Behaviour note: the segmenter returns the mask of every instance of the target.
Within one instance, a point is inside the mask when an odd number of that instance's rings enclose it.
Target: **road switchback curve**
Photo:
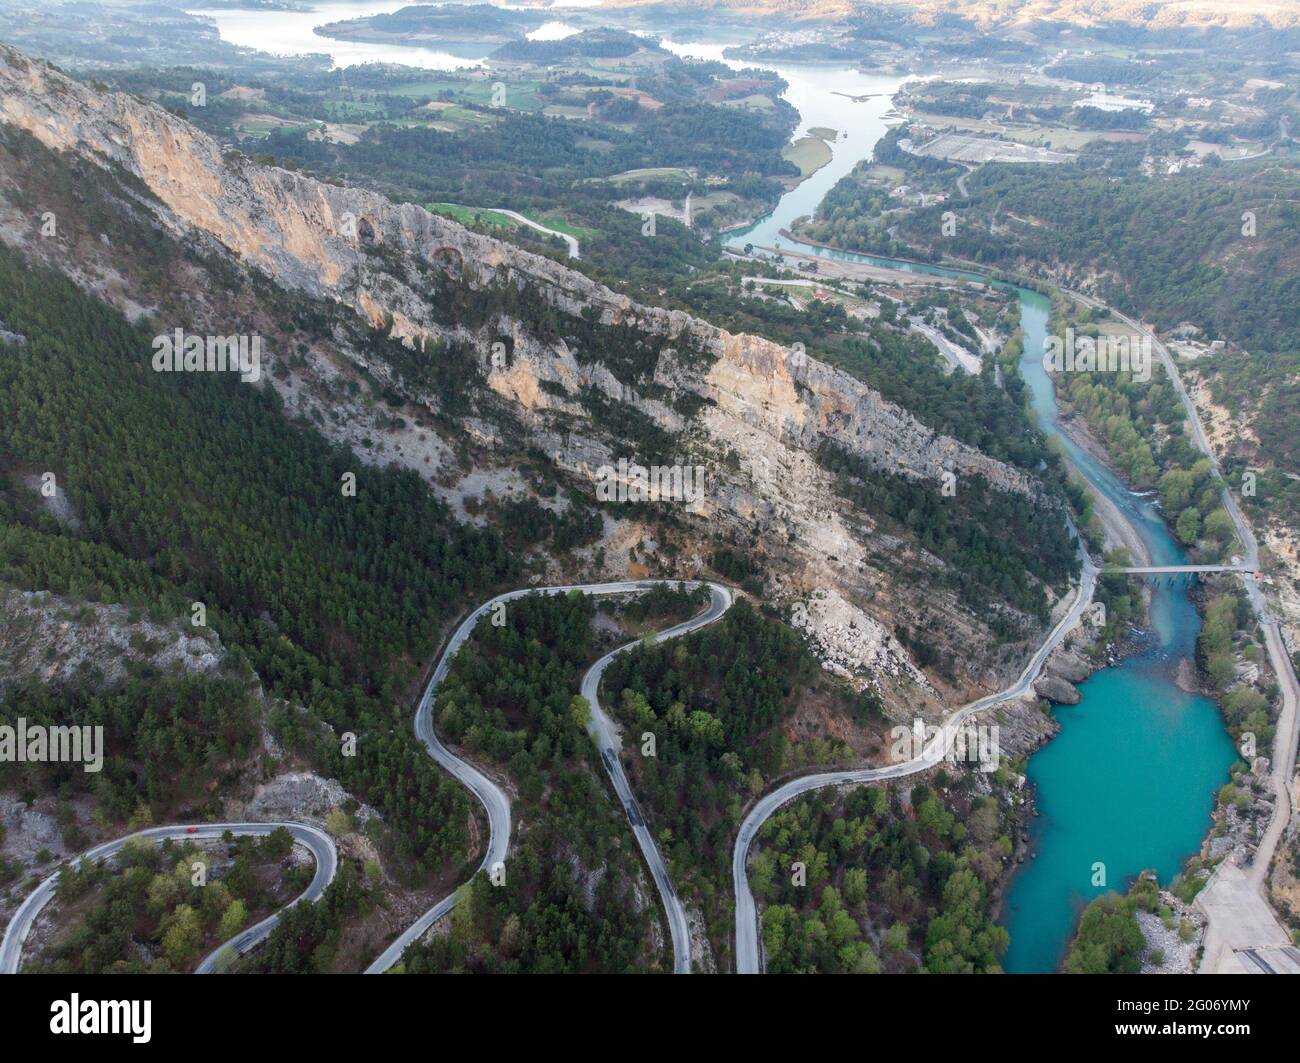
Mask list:
[[[223,956],[243,956],[271,933],[283,913],[301,902],[318,900],[336,875],[337,853],[333,840],[323,831],[311,825],[293,822],[270,822],[265,823],[226,823],[195,825],[172,825],[149,828],[99,845],[74,858],[70,864],[111,859],[127,844],[136,840],[218,840],[227,832],[241,836],[265,836],[279,828],[285,828],[297,843],[306,847],[315,858],[316,872],[306,890],[292,902],[259,922],[241,931],[202,960],[194,973],[203,974],[216,973]],[[20,968],[22,947],[37,917],[54,896],[60,871],[48,876],[24,901],[7,927],[0,948],[0,974],[16,974]]]
[[[736,899],[735,915],[736,971],[741,974],[758,974],[761,970],[759,928],[756,904],[748,883],[747,868],[749,853],[760,828],[782,806],[802,794],[828,786],[856,785],[903,777],[924,771],[939,764],[950,750],[962,723],[971,716],[999,704],[1024,696],[1030,689],[1050,654],[1077,623],[1092,600],[1099,571],[1088,556],[1081,542],[1079,551],[1082,565],[1079,590],[1070,608],[1049,633],[1013,685],[958,709],[945,722],[940,733],[920,755],[908,761],[876,768],[816,773],[793,779],[761,798],[742,821],[733,850],[733,887]]]
[[[482,618],[502,604],[533,594],[556,595],[576,592],[596,596],[646,593],[657,586],[709,587],[711,604],[696,617],[654,635],[657,640],[676,637],[715,622],[733,603],[732,591],[721,584],[684,580],[653,579],[527,588],[506,592],[480,605],[459,625],[448,642],[427,685],[416,712],[415,731],[432,758],[471,790],[486,810],[489,823],[489,842],[479,871],[505,863],[511,834],[511,804],[505,789],[474,766],[451,752],[441,743],[433,729],[432,707],[437,689],[444,680],[450,664]],[[683,908],[672,885],[665,862],[645,824],[619,759],[620,741],[618,729],[600,705],[598,695],[599,680],[614,657],[638,645],[639,640],[616,649],[596,662],[584,675],[580,690],[592,707],[588,730],[597,744],[603,765],[626,813],[664,905],[673,946],[675,973],[690,973],[689,932]],[[367,967],[366,974],[384,973],[397,963],[405,950],[456,905],[455,892],[439,901],[401,934]]]

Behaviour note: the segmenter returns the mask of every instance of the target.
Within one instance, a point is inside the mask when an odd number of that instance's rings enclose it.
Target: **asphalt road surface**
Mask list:
[[[431,709],[434,697],[455,656],[483,617],[513,600],[535,593],[549,595],[577,592],[595,596],[644,593],[658,585],[697,588],[697,582],[666,580],[637,580],[518,589],[498,596],[478,607],[458,627],[447,644],[428,683],[416,713],[414,730],[432,757],[476,795],[488,814],[489,841],[480,871],[506,862],[511,832],[511,809],[509,797],[499,784],[443,746],[433,729]],[[589,728],[600,749],[603,761],[629,819],[663,900],[673,941],[675,970],[690,970],[689,938],[684,912],[669,879],[666,866],[644,823],[618,759],[618,730],[600,708],[595,694],[601,676],[612,657],[638,643],[632,643],[603,657],[584,675],[581,690],[593,706]],[[389,945],[366,970],[367,974],[383,973],[399,961],[403,951],[455,906],[455,892],[428,910]],[[657,634],[657,638],[671,638],[713,622],[732,604],[729,589],[710,583],[711,606],[695,618]]]
[[[524,225],[561,240],[567,244],[569,257],[576,259],[580,257],[578,240],[573,236],[548,227],[532,220],[517,211],[501,208],[487,208],[496,213],[502,214]]]
[[[735,898],[736,971],[741,974],[759,974],[761,965],[757,911],[747,878],[748,857],[755,837],[768,818],[787,802],[807,792],[829,786],[855,785],[908,776],[928,769],[941,762],[949,750],[962,723],[976,713],[1027,694],[1050,654],[1076,624],[1091,601],[1095,590],[1098,572],[1081,545],[1082,570],[1079,590],[1071,607],[1049,634],[1011,687],[973,702],[956,711],[945,723],[941,732],[921,755],[911,760],[882,767],[812,774],[791,780],[760,799],[743,820],[733,850],[733,886]]]
[[[313,826],[290,822],[205,824],[192,826],[176,825],[149,828],[94,847],[69,863],[110,859],[127,843],[135,839],[218,840],[227,830],[236,835],[265,836],[281,826],[290,832],[296,842],[308,848],[315,858],[316,872],[307,889],[290,904],[241,932],[207,956],[195,970],[200,974],[215,973],[219,955],[235,956],[245,954],[268,936],[284,911],[303,901],[314,901],[320,898],[336,874],[337,854],[333,840],[323,831]],[[55,872],[46,879],[23,902],[6,929],[0,948],[0,974],[18,973],[22,946],[38,915],[54,895],[59,875]]]
[[[1205,433],[1196,408],[1165,345],[1146,326],[1092,298],[1065,289],[1065,293],[1083,304],[1106,310],[1140,334],[1148,337],[1184,407],[1196,446],[1209,460],[1213,474],[1224,483],[1220,498],[1233,523],[1244,550],[1241,580],[1264,633],[1266,648],[1282,694],[1271,765],[1271,781],[1275,802],[1270,822],[1256,849],[1245,883],[1262,894],[1272,857],[1289,821],[1296,796],[1292,791],[1300,729],[1300,686],[1277,620],[1270,615],[1261,588],[1247,573],[1259,570],[1258,544],[1237,503],[1235,495],[1222,476],[1222,471]],[[1215,924],[1235,919],[1233,906],[1207,909],[1209,923],[1207,938],[1231,938],[1244,928]]]
[[[674,973],[691,973],[691,956],[689,930],[683,906],[670,880],[664,860],[637,804],[619,758],[621,738],[617,727],[600,706],[598,694],[601,679],[610,662],[617,656],[638,645],[639,640],[616,649],[596,662],[583,678],[581,693],[592,706],[588,728],[599,748],[602,760],[618,795],[660,894],[668,920],[674,955]],[[733,603],[732,592],[723,586],[709,582],[711,597],[709,605],[703,612],[683,623],[656,634],[655,642],[677,637],[712,623],[722,616]],[[691,590],[699,584],[687,584]]]

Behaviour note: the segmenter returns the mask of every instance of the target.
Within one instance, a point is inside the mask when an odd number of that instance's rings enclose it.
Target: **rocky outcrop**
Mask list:
[[[806,632],[826,667],[835,674],[865,682],[877,682],[881,679],[902,680],[925,689],[929,688],[929,681],[914,665],[906,651],[882,625],[834,591],[818,590],[803,601],[794,603],[790,622],[793,627]]]
[[[188,627],[179,620],[156,622],[125,606],[86,602],[42,591],[24,591],[0,586],[0,694],[9,683],[29,679],[60,688],[92,677],[96,689],[112,689],[124,682],[130,664],[145,664],[159,671],[186,674],[218,674],[226,655],[219,638],[213,629]]]
[[[982,476],[998,487],[1025,492],[1033,488],[1025,475],[921,424],[907,412],[846,373],[765,339],[730,333],[684,312],[640,305],[560,263],[479,234],[412,204],[397,205],[366,189],[335,185],[274,167],[260,166],[237,152],[224,152],[217,142],[171,112],[122,93],[100,93],[8,47],[0,46],[0,121],[24,130],[48,147],[77,154],[136,179],[156,202],[159,219],[179,233],[201,232],[287,288],[348,305],[369,322],[410,343],[446,335],[436,306],[423,293],[428,275],[451,275],[471,287],[514,285],[538,293],[553,308],[570,317],[593,316],[605,325],[629,326],[710,360],[713,368],[702,376],[663,356],[655,381],[695,392],[728,416],[802,448],[826,437],[898,473],[937,481],[944,471]],[[582,370],[561,342],[517,357],[508,371],[490,374],[490,386],[530,409],[549,401],[535,386],[544,379],[573,390],[581,383],[593,383],[620,400],[632,382]]]
[[[26,344],[27,340],[24,335],[10,331],[6,328],[3,321],[0,321],[0,344],[11,344],[17,346],[22,346]]]
[[[1045,666],[1044,672],[1072,684],[1081,683],[1093,673],[1095,667],[1075,649],[1062,647],[1052,654]]]
[[[307,821],[323,826],[329,815],[344,806],[353,796],[337,781],[309,772],[287,772],[258,785],[249,801],[230,800],[227,806],[227,815],[250,820],[282,820]],[[360,803],[349,817],[356,826],[363,827],[372,820],[380,818],[378,812],[367,804]]]
[[[1030,755],[1059,732],[1060,726],[1051,713],[1043,710],[1039,701],[1033,698],[1021,698],[998,706],[990,722],[996,722],[999,728],[999,742],[1003,756],[1013,758]]]
[[[1075,705],[1081,700],[1081,696],[1076,688],[1070,683],[1065,680],[1052,675],[1041,675],[1033,684],[1034,690],[1038,695],[1058,704]]]
[[[52,151],[70,153],[105,172],[105,186],[182,243],[226,264],[235,260],[275,283],[264,287],[345,309],[322,334],[281,335],[306,356],[277,373],[275,343],[264,352],[269,380],[293,411],[364,452],[364,460],[405,463],[455,504],[467,471],[454,456],[470,439],[477,463],[509,465],[525,449],[545,455],[570,483],[623,456],[636,462],[634,435],[617,431],[620,415],[648,420],[671,437],[692,465],[705,465],[707,489],[678,527],[696,529],[696,542],[676,542],[672,573],[699,573],[711,538],[749,545],[769,569],[768,599],[786,607],[819,591],[854,615],[841,626],[834,617],[814,641],[832,667],[856,678],[872,674],[915,694],[934,691],[889,628],[900,617],[915,628],[942,631],[991,674],[975,676],[964,662],[962,683],[995,684],[984,621],[955,606],[950,593],[928,587],[923,574],[944,567],[912,542],[881,536],[868,516],[847,505],[814,455],[825,439],[889,472],[938,484],[946,473],[982,477],[996,488],[1032,494],[1038,487],[1029,476],[927,426],[855,377],[793,349],[755,336],[734,334],[682,311],[642,305],[562,263],[481,235],[411,204],[394,204],[375,193],[253,163],[160,107],[126,95],[99,92],[0,44],[0,124],[21,129]],[[353,332],[363,323],[411,346],[443,339],[475,353],[482,400],[448,432],[422,416],[400,428],[368,411],[341,377],[356,366],[426,410],[443,410],[444,395],[403,383]],[[104,240],[86,252],[110,259],[96,270],[62,253],[59,242],[34,240],[28,249],[106,298],[133,289],[112,271],[129,274],[130,264]],[[632,571],[624,542],[638,546],[638,565],[657,547],[635,521],[608,520],[601,551],[607,576]],[[210,301],[209,327],[226,334],[231,310],[218,285],[183,306]],[[614,413],[601,428],[587,401],[592,392],[605,397]],[[893,587],[894,568],[904,556],[913,575],[906,589]],[[620,361],[623,341],[644,351],[634,371]],[[452,315],[447,304],[461,297],[488,312]],[[584,337],[600,329],[611,342],[583,351]],[[508,340],[509,359],[497,359],[493,347]],[[159,329],[190,324],[158,318]]]
[[[1167,909],[1166,916],[1137,907],[1135,915],[1147,947],[1142,957],[1141,974],[1193,974],[1195,970],[1206,927],[1206,917],[1194,907],[1183,903],[1181,899],[1168,891],[1159,891],[1160,908]]]

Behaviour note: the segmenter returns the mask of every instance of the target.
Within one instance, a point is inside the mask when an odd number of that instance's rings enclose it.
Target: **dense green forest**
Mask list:
[[[587,764],[549,774],[545,802],[521,810],[521,821],[501,886],[480,873],[464,888],[450,919],[450,932],[411,946],[404,955],[401,968],[408,973],[626,973],[671,970],[670,957],[649,950],[650,925],[659,920],[656,893],[641,869],[639,852],[621,811],[594,773],[600,768]]]
[[[1300,223],[1300,176],[1294,168],[1256,163],[1222,164],[1151,178],[1132,172],[1115,181],[1109,153],[1084,152],[1080,166],[986,166],[967,180],[972,202],[962,210],[963,223],[941,248],[935,245],[941,207],[916,211],[898,227],[901,238],[963,259],[1040,274],[1062,267],[1081,279],[1093,271],[1106,271],[1098,294],[1110,305],[1167,329],[1188,322],[1257,354],[1289,352],[1300,346],[1300,272],[1293,235]],[[1005,222],[995,235],[979,220],[998,210]],[[1031,219],[1033,223],[1006,222],[1008,215]],[[1253,222],[1253,234],[1245,235],[1248,213]]]
[[[124,846],[114,865],[85,861],[61,869],[54,897],[60,910],[75,913],[75,923],[60,929],[38,958],[23,965],[26,973],[78,974],[167,973],[190,971],[207,952],[284,904],[306,887],[312,876],[311,866],[288,861],[294,843],[287,830],[279,829],[261,839],[227,836],[216,851],[187,842],[136,840]]]
[[[668,53],[656,44],[639,35],[618,29],[600,28],[587,30],[555,40],[527,39],[508,42],[495,51],[493,57],[548,64],[583,58],[626,58],[642,50],[666,57]]]
[[[353,145],[339,145],[311,138],[303,128],[278,128],[267,137],[262,151],[281,164],[292,164],[329,177],[359,179],[396,200],[431,205],[448,201],[474,208],[508,207],[526,212],[559,208],[584,229],[581,260],[569,263],[598,277],[618,280],[650,273],[680,273],[688,267],[701,268],[718,259],[718,248],[673,219],[658,217],[653,237],[642,235],[642,217],[609,204],[615,188],[596,180],[629,170],[663,166],[725,168],[730,160],[735,182],[745,181],[743,191],[774,200],[780,185],[755,185],[747,162],[755,151],[774,151],[769,178],[779,176],[788,164],[779,158],[783,137],[743,113],[702,104],[668,104],[645,120],[635,137],[612,127],[600,130],[601,147],[590,147],[593,130],[574,122],[535,114],[510,112],[485,125],[454,134],[422,127],[374,126]],[[538,239],[525,230],[513,229],[510,240],[527,244]]]
[[[939,256],[924,242],[910,243],[897,234],[895,227],[899,219],[899,201],[890,197],[891,185],[871,178],[869,172],[875,164],[901,168],[907,172],[909,186],[931,193],[947,191],[965,171],[965,167],[934,157],[911,154],[898,148],[898,142],[906,137],[906,128],[901,126],[890,130],[877,142],[871,157],[858,162],[850,173],[837,181],[822,199],[813,217],[798,223],[799,233],[813,240],[860,253],[936,260]]]
[[[499,612],[481,619],[470,642],[454,659],[436,697],[434,714],[440,734],[493,761],[509,764],[524,795],[539,798],[544,787],[538,772],[576,757],[585,758],[590,742],[585,730],[585,715],[571,708],[583,666],[593,660],[595,647],[591,623],[594,612],[593,599],[575,592],[565,596],[531,595],[505,603]]]
[[[266,152],[324,172],[339,170],[381,185],[409,189],[422,200],[466,202],[470,205],[499,206],[502,194],[583,193],[574,184],[646,167],[701,167],[709,172],[737,178],[754,173],[769,177],[792,176],[792,164],[780,158],[788,134],[749,112],[682,100],[645,113],[638,121],[635,136],[616,127],[517,111],[493,112],[491,121],[459,133],[393,125],[373,125],[354,146],[309,139],[303,129],[276,128],[265,141]],[[483,201],[486,192],[498,199]]]
[[[1221,482],[1214,476],[1209,461],[1194,444],[1187,423],[1187,411],[1163,370],[1154,366],[1150,381],[1135,380],[1131,372],[1069,372],[1055,374],[1059,407],[1066,413],[1081,415],[1096,438],[1105,445],[1107,459],[1135,488],[1157,488],[1164,516],[1182,543],[1208,559],[1219,560],[1238,548],[1232,520],[1220,501]],[[1098,335],[1097,325],[1086,318],[1077,322],[1054,313],[1051,333],[1062,336],[1068,319],[1078,336]],[[1058,299],[1056,311],[1063,309]]]
[[[1145,608],[1140,587],[1129,575],[1122,573],[1107,573],[1104,569],[1126,567],[1132,564],[1132,559],[1127,549],[1119,548],[1106,553],[1102,573],[1098,578],[1093,600],[1105,608],[1105,622],[1087,651],[1095,660],[1104,655],[1106,645],[1122,638],[1129,632],[1130,626],[1143,623]]]
[[[459,526],[413,473],[366,467],[352,453],[287,420],[273,391],[211,374],[156,374],[149,369],[150,335],[52,273],[31,269],[10,250],[0,251],[0,318],[29,342],[7,348],[0,369],[0,581],[99,600],[131,603],[179,617],[200,601],[226,646],[249,661],[270,694],[307,706],[309,717],[282,711],[277,718],[287,742],[309,751],[318,765],[382,811],[405,858],[425,871],[467,858],[469,805],[463,788],[437,770],[410,733],[406,695],[419,663],[431,657],[440,626],[464,602],[513,575],[514,563],[495,534]],[[75,533],[34,511],[32,496],[13,475],[19,470],[54,471],[60,493],[80,517],[82,531]],[[356,756],[342,756],[338,741],[318,725],[359,734]],[[346,472],[358,477],[355,497],[340,490]]]
[[[881,219],[882,188],[864,178],[868,163],[841,179],[822,200],[807,234],[845,249],[928,259],[944,256],[1037,275],[1056,275],[1076,284],[1102,273],[1099,293],[1108,304],[1168,329],[1188,321],[1255,354],[1284,355],[1300,346],[1300,274],[1292,235],[1300,223],[1297,202],[1300,174],[1294,166],[1258,162],[1207,165],[1170,175],[1144,176],[1138,170],[1144,155],[1183,152],[1187,137],[1159,132],[1143,144],[1094,141],[1080,150],[1077,164],[1057,166],[986,164],[966,179],[969,197]],[[962,166],[898,149],[904,129],[891,130],[875,148],[874,162],[903,168],[911,184],[951,194]],[[952,236],[942,236],[941,215],[956,205],[961,222]],[[1277,134],[1275,117],[1260,134],[1266,139]],[[974,95],[978,87],[962,85],[963,95]],[[1105,124],[1113,128],[1115,115],[1105,114]]]
[[[845,758],[848,750],[834,738],[792,745],[780,727],[792,715],[800,699],[830,685],[797,633],[757,612],[741,599],[716,624],[669,642],[645,644],[614,660],[602,683],[602,701],[626,728],[624,754],[634,791],[638,794],[679,891],[701,907],[720,970],[726,968],[732,940],[730,870],[731,847],[746,800],[762,792],[771,778],[805,764],[824,765]],[[825,693],[846,712],[854,711],[852,696],[835,688]],[[646,734],[654,735],[654,756],[642,756]]]
[[[1146,942],[1136,918],[1139,909],[1154,913],[1158,906],[1158,886],[1152,879],[1144,876],[1137,881],[1125,897],[1111,892],[1095,899],[1085,908],[1074,938],[1069,947],[1062,969],[1065,973],[1082,974],[1135,974],[1140,973]]]
[[[451,665],[433,707],[439,733],[508,774],[517,789],[515,833],[502,884],[481,873],[464,889],[451,918],[450,933],[410,947],[402,963],[407,972],[555,973],[616,972],[664,969],[668,957],[648,953],[649,925],[659,916],[643,897],[649,881],[642,875],[639,852],[621,809],[606,789],[603,771],[586,728],[591,706],[578,694],[582,674],[599,654],[593,623],[597,600],[576,592],[565,595],[531,595],[508,602],[500,613],[487,613]],[[682,618],[698,610],[697,596],[665,589],[627,607],[633,615]]]
[[[821,791],[797,799],[773,815],[760,832],[751,861],[750,885],[763,910],[762,930],[768,973],[867,973],[914,971],[933,973],[1000,972],[1000,958],[1008,943],[1007,932],[990,920],[991,898],[1012,852],[1011,806],[1000,796],[943,795],[924,782],[909,787],[860,787],[843,794]]]
[[[1254,734],[1256,749],[1271,750],[1274,733],[1272,705],[1277,693],[1275,683],[1266,696],[1247,683],[1239,683],[1236,675],[1237,647],[1241,632],[1254,632],[1257,622],[1247,598],[1234,587],[1225,592],[1211,596],[1203,607],[1204,620],[1197,642],[1197,659],[1203,670],[1215,684],[1218,700],[1230,733],[1238,741],[1244,733]],[[1261,648],[1255,643],[1242,640],[1242,651],[1247,659],[1261,660]]]
[[[0,694],[0,722],[14,726],[20,717],[30,725],[102,727],[104,763],[100,772],[86,772],[81,763],[0,763],[0,782],[29,797],[56,790],[65,799],[85,791],[94,795],[98,813],[108,822],[121,823],[135,817],[147,824],[153,816],[184,807],[191,815],[220,811],[219,791],[238,781],[260,745],[261,706],[248,690],[244,677],[195,675],[181,676],[166,675],[140,668],[119,691],[101,692],[92,686],[56,689],[34,680],[15,685]],[[64,830],[64,842],[75,852],[85,848],[89,840],[72,821]]]
[[[1241,427],[1248,427],[1259,440],[1258,448],[1240,445],[1221,458],[1226,482],[1238,487],[1244,485],[1248,471],[1256,478],[1253,493],[1243,490],[1238,495],[1254,521],[1266,521],[1270,516],[1293,528],[1300,523],[1300,438],[1296,426],[1300,419],[1300,350],[1263,355],[1227,350],[1196,362],[1196,372],[1209,383],[1214,404],[1232,412]]]
[[[317,902],[296,905],[282,913],[272,932],[259,947],[241,960],[222,957],[221,965],[240,973],[269,974],[302,974],[337,973],[345,923],[372,908],[376,901],[378,891],[372,880],[360,870],[353,860],[342,859],[335,877]]]
[[[326,35],[355,40],[369,40],[368,30],[378,31],[376,39],[386,42],[401,34],[421,34],[455,40],[459,34],[466,40],[487,40],[501,36],[524,35],[544,22],[541,12],[505,10],[487,3],[439,5],[420,4],[403,7],[391,13],[379,13],[360,18],[325,24]]]
[[[817,455],[822,465],[837,475],[837,489],[864,511],[889,520],[896,528],[905,529],[926,549],[948,563],[942,578],[969,606],[986,606],[990,595],[1045,622],[1050,611],[1044,587],[1062,591],[1079,566],[1075,546],[1066,529],[1064,514],[1059,508],[1019,494],[996,490],[980,477],[963,478],[952,497],[944,496],[937,485],[923,484],[900,475],[884,473],[865,460],[832,443],[824,441]],[[1005,619],[990,613],[989,621],[997,633],[1013,637],[1023,633]],[[1013,537],[1002,533],[1007,526],[1017,529]]]

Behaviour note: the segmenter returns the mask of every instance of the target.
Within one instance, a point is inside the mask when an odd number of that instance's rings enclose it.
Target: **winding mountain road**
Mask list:
[[[584,676],[581,691],[590,704],[592,712],[588,729],[597,743],[602,760],[620,799],[647,864],[650,868],[663,901],[670,928],[674,957],[674,973],[691,973],[690,935],[684,909],[668,875],[666,865],[633,795],[619,757],[621,741],[617,727],[601,707],[598,695],[600,682],[606,669],[615,657],[637,646],[640,642],[632,642],[613,651],[599,660]],[[661,641],[683,635],[714,622],[730,608],[734,599],[730,589],[718,584],[708,583],[711,595],[709,606],[694,618],[657,634],[654,640]]]
[[[511,832],[511,806],[509,796],[494,780],[444,747],[433,730],[432,703],[452,661],[484,616],[513,600],[535,593],[550,595],[577,592],[597,596],[645,593],[657,586],[709,587],[710,603],[700,614],[654,635],[657,640],[678,637],[717,621],[733,604],[732,590],[720,584],[685,580],[636,580],[522,589],[504,593],[482,604],[458,626],[442,652],[415,714],[414,730],[432,757],[472,792],[486,808],[489,824],[489,840],[480,869],[490,869],[506,860]],[[267,937],[284,911],[305,900],[319,900],[337,871],[337,853],[333,840],[318,827],[292,822],[168,825],[147,829],[101,844],[75,860],[108,860],[134,839],[213,840],[225,834],[264,836],[281,826],[314,854],[317,870],[308,888],[289,905],[236,935],[203,959],[195,973],[215,973],[222,954],[244,955]],[[640,644],[638,639],[605,655],[584,674],[581,689],[592,707],[588,728],[600,751],[601,759],[624,808],[663,902],[671,933],[675,973],[691,972],[690,936],[684,910],[670,880],[664,860],[646,826],[619,759],[621,742],[618,728],[600,706],[598,692],[600,680],[612,659]],[[25,899],[6,929],[0,948],[0,974],[18,972],[23,944],[35,920],[54,895],[59,876],[56,871]],[[397,963],[406,948],[456,905],[455,892],[437,903],[397,937],[367,969],[366,974],[382,973]]]
[[[1093,597],[1099,571],[1080,542],[1079,551],[1082,563],[1080,585],[1072,606],[1050,632],[1012,686],[971,703],[954,712],[944,724],[941,732],[919,756],[908,761],[876,768],[816,773],[791,780],[763,797],[753,806],[741,825],[733,850],[733,887],[735,895],[736,972],[742,974],[758,974],[761,969],[758,919],[755,901],[749,887],[747,871],[749,852],[762,825],[782,806],[802,794],[825,787],[862,784],[903,777],[924,771],[940,763],[947,754],[962,723],[972,715],[1027,694],[1050,654],[1077,623]]]
[[[203,824],[198,826],[174,825],[150,828],[95,846],[70,862],[107,860],[116,855],[127,843],[139,839],[190,841],[195,840],[219,840],[226,831],[243,836],[265,836],[282,827],[289,831],[295,842],[304,845],[315,857],[316,872],[306,890],[290,904],[236,935],[208,955],[195,969],[198,974],[214,973],[222,953],[244,955],[269,935],[283,913],[300,902],[318,900],[334,877],[337,867],[337,853],[333,840],[323,831],[313,826],[291,822]],[[59,875],[57,871],[44,880],[23,902],[8,925],[0,949],[0,974],[13,974],[19,971],[22,947],[37,917],[54,895]]]
[[[596,596],[644,593],[660,585],[694,590],[702,584],[695,581],[635,580],[519,589],[498,596],[482,604],[461,623],[448,642],[427,685],[415,716],[415,731],[432,758],[470,789],[483,805],[489,820],[489,841],[480,870],[505,862],[511,834],[511,800],[499,784],[443,746],[432,727],[432,700],[454,658],[483,617],[511,601],[533,594],[555,595],[576,592]],[[634,641],[602,657],[585,673],[580,690],[592,706],[588,729],[597,743],[604,766],[621,801],[663,901],[673,944],[675,973],[690,972],[689,934],[684,911],[668,876],[666,865],[644,822],[618,758],[620,743],[617,727],[602,710],[597,695],[600,678],[613,657],[639,644]],[[456,905],[455,892],[428,910],[389,945],[364,973],[380,974],[397,963],[405,950]],[[673,638],[714,622],[733,604],[730,589],[710,582],[711,604],[698,616],[655,635],[657,639]]]

